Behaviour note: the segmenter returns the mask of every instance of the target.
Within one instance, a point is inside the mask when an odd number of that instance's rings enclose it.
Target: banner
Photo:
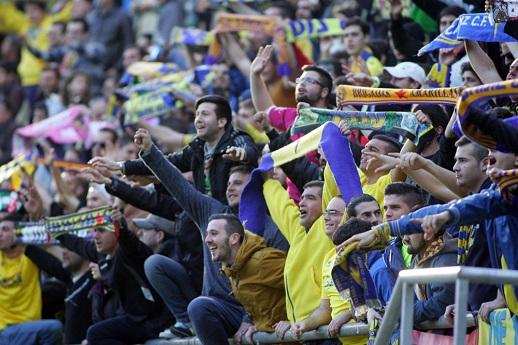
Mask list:
[[[172,31],[170,38],[170,43],[183,44],[193,46],[209,46],[213,40],[213,36],[212,32],[207,31],[195,28],[185,28],[175,26]]]
[[[491,345],[518,344],[518,317],[515,315],[511,316],[509,309],[496,309],[489,314],[489,324],[480,320],[478,321],[479,338],[478,345]]]
[[[378,88],[362,87],[346,85],[339,85],[337,91],[337,107],[340,108],[346,105],[359,105],[392,104],[456,104],[459,97],[462,91],[462,87],[430,89],[400,89]]]
[[[30,138],[41,137],[50,139],[54,142],[60,144],[69,144],[83,141],[87,138],[89,119],[87,115],[82,113],[82,106],[73,106],[68,109],[58,114],[41,121],[18,129],[17,132],[21,136]]]
[[[25,244],[42,244],[55,243],[54,239],[63,234],[74,234],[81,237],[86,237],[91,230],[97,228],[103,228],[106,230],[114,232],[115,230],[111,216],[111,206],[107,206],[81,212],[55,217],[50,217],[37,222],[16,222],[16,234],[18,239]]]
[[[35,166],[32,161],[32,157],[29,155],[22,155],[17,157],[11,161],[1,166],[0,167],[0,184],[7,180],[11,178],[11,188],[14,190],[19,190],[22,184],[23,180],[22,168],[26,170],[29,175],[33,173],[35,169]]]
[[[279,50],[278,66],[277,67],[279,75],[286,76],[291,74],[291,70],[288,63],[289,58],[286,37],[286,33],[283,27],[277,27],[277,18],[269,16],[255,16],[235,14],[229,14],[225,13],[218,16],[214,30],[214,36],[219,33],[247,31],[264,33],[274,37],[274,40]],[[219,60],[223,50],[222,46],[215,36],[211,45],[210,45],[208,54],[205,60],[205,64],[215,64]]]
[[[119,99],[126,100],[133,96],[140,94],[156,91],[162,88],[171,86],[182,81],[189,76],[192,78],[193,74],[188,72],[180,72],[176,73],[172,73],[129,86],[122,88],[117,89],[113,92]]]
[[[298,115],[291,129],[291,134],[306,133],[326,122],[331,121],[338,124],[340,122],[346,124],[349,128],[371,130],[379,130],[387,132],[393,132],[408,138],[417,144],[420,138],[431,130],[433,127],[427,124],[421,124],[412,112],[372,112],[350,111],[342,111],[316,108],[306,107],[301,107],[298,111]]]
[[[144,79],[153,78],[168,75],[168,74],[178,72],[178,66],[172,63],[150,62],[139,61],[132,64],[126,69],[128,74],[144,78]]]
[[[462,44],[462,40],[470,40],[486,42],[516,42],[514,38],[504,32],[505,27],[505,23],[495,23],[490,20],[488,13],[473,13],[471,14],[464,14],[459,17],[442,33],[431,42],[419,50],[418,56],[442,48],[452,48]]]
[[[460,17],[455,19],[453,23],[443,32],[438,35],[434,40],[424,46],[419,50],[417,55],[420,56],[432,51],[443,48],[454,48],[462,44],[462,40],[458,39],[459,21]]]
[[[186,89],[186,84],[182,85],[174,85],[160,89],[155,91],[132,97],[125,103],[126,113],[124,119],[124,125],[129,125],[137,123],[144,119],[163,116],[174,108],[183,106],[183,102],[177,99],[173,94],[173,90],[176,92],[184,92],[186,97],[190,97],[191,95],[180,88]]]
[[[303,38],[307,39],[319,37],[343,35],[343,31],[347,22],[343,19],[331,18],[327,18],[325,19],[306,19],[292,20],[287,23],[285,27],[286,33],[287,41],[291,43]]]
[[[319,19],[321,18],[313,19],[301,19],[291,20],[286,23],[284,27],[286,32],[287,42],[292,43],[300,39],[316,38],[321,37],[343,35],[343,31],[346,23],[344,19],[331,18]],[[213,31],[210,32],[194,28],[188,28],[174,27],[171,36],[171,43],[176,43],[195,46],[209,46],[213,41]],[[249,30],[241,30],[244,31],[251,31]]]
[[[339,129],[334,123],[328,122],[311,132],[288,145],[280,149],[264,155],[258,167],[252,172],[251,176],[242,193],[239,208],[239,216],[242,223],[251,231],[262,236],[267,209],[263,195],[263,181],[261,173],[268,171],[300,157],[320,147],[326,158],[343,198],[347,203],[354,196],[362,193],[362,189],[355,163],[346,137],[342,135]]]

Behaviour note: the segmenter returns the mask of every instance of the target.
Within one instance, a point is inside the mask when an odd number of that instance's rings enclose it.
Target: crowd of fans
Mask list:
[[[439,104],[381,104],[357,106],[348,110],[412,112],[421,124],[434,127],[417,144],[391,131],[362,130],[337,122],[346,146],[334,148],[351,154],[355,164],[351,176],[338,176],[321,148],[271,169],[255,170],[261,160],[304,136],[290,131],[301,106],[335,110],[338,85],[399,89],[469,87],[518,78],[518,46],[514,43],[464,41],[455,46],[417,55],[419,50],[465,13],[483,13],[485,4],[479,0],[341,0],[231,1],[195,0],[26,0],[0,2],[0,340],[0,344],[135,344],[155,338],[198,337],[203,344],[247,343],[257,331],[272,332],[282,339],[288,331],[297,339],[303,333],[328,324],[329,339],[304,344],[368,344],[367,335],[339,338],[340,328],[350,322],[375,323],[382,319],[400,270],[461,265],[518,270],[515,247],[518,225],[517,213],[490,178],[518,166],[515,122],[502,121],[517,115],[516,98],[495,98],[480,104],[473,121],[511,150],[489,149],[456,131],[456,107]],[[93,227],[88,235],[61,233],[53,244],[24,242],[17,232],[21,224],[105,207],[111,207],[110,216],[116,228]],[[416,286],[415,325],[445,317],[452,320],[455,293],[454,284],[433,283]],[[471,284],[467,292],[469,309],[487,323],[490,312],[500,307],[518,313],[517,287]],[[242,204],[241,195],[253,178],[260,180],[262,191],[251,196],[265,204],[264,226],[257,232],[241,220],[254,203]],[[338,31],[321,28],[322,34],[301,37],[282,43],[278,35],[303,20],[320,19],[324,27],[328,18],[340,19]],[[272,30],[214,30],[219,18],[229,14],[273,20],[275,35]],[[339,186],[341,180],[359,181],[361,192],[349,198]],[[12,160],[22,155],[17,173],[5,178]],[[221,47],[221,56],[213,56],[214,41]]]

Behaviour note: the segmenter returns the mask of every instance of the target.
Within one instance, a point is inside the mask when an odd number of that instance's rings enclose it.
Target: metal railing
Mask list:
[[[400,272],[375,341],[375,345],[384,345],[388,344],[393,331],[401,316],[400,329],[400,345],[412,345],[412,340],[414,297],[414,285],[430,283],[455,283],[454,345],[465,345],[467,321],[466,315],[469,286],[469,282],[494,285],[503,283],[508,284],[518,285],[518,271],[460,266],[448,267],[405,270]]]
[[[254,344],[267,344],[291,342],[297,341],[288,330],[283,340],[279,340],[274,333],[258,332],[253,336]],[[361,323],[347,323],[341,327],[339,335],[345,337],[349,336],[364,335],[368,335],[368,325]],[[146,345],[203,345],[195,336],[190,338],[178,339],[157,339],[146,342]],[[327,326],[320,326],[317,330],[305,332],[299,340],[307,341],[314,340],[322,340],[330,338],[327,332]],[[429,321],[419,324],[419,329],[447,329],[452,327],[442,316],[438,321]],[[475,321],[472,315],[468,313],[467,318],[467,323],[469,327],[475,326]],[[229,340],[230,344],[234,343],[230,340]],[[242,344],[246,344],[244,340]]]

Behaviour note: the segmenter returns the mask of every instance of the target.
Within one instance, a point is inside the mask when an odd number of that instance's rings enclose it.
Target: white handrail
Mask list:
[[[518,285],[518,271],[475,267],[455,266],[448,267],[405,270],[401,271],[390,299],[374,345],[385,345],[389,343],[389,339],[401,315],[401,326],[400,345],[406,345],[411,344],[411,333],[413,326],[413,302],[414,296],[413,292],[415,284],[456,282],[454,333],[454,345],[465,345],[467,321],[466,315],[467,307],[467,300],[470,282],[489,284],[494,285],[504,283]]]

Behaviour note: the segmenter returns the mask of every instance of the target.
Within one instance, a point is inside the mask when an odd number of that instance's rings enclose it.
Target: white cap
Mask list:
[[[405,78],[407,77],[412,79],[422,85],[425,83],[426,74],[423,68],[417,64],[412,62],[402,62],[392,67],[385,67],[384,69],[392,76],[396,78]]]

